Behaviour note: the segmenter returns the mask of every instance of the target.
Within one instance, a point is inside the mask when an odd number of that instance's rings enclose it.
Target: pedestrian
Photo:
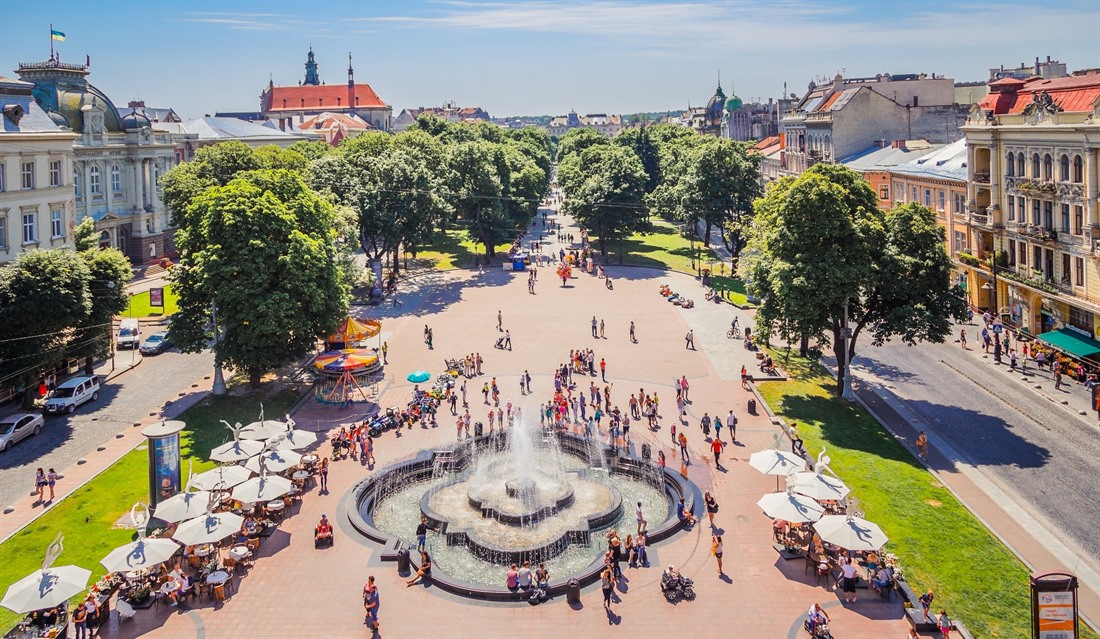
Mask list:
[[[746,366],[742,364],[740,375],[741,373],[741,384],[743,389],[748,389],[748,381],[747,377],[748,377]]]
[[[683,394],[684,401],[690,403],[689,392],[689,386],[687,378],[686,380],[686,375],[682,375],[679,384]]]
[[[1014,349],[1013,351],[1010,352],[1010,369],[1015,371],[1017,364],[1017,355]]]
[[[966,331],[965,329],[960,329],[960,337],[959,339],[962,349],[967,350]]]
[[[497,315],[497,326],[498,332],[503,330],[502,327],[502,313],[499,309]]]
[[[972,308],[968,308],[967,311],[967,323],[969,324],[973,324],[973,319],[974,313]]]
[[[476,372],[477,376],[482,374],[482,367],[483,361],[482,357],[479,352],[475,354]]]
[[[55,498],[55,487],[57,479],[57,474],[54,468],[50,467],[47,476],[47,480],[49,488],[50,496],[49,501],[53,501]]]
[[[388,364],[387,356],[388,352],[388,342],[383,341],[381,348],[383,359],[383,364]]]
[[[684,462],[690,462],[689,452],[687,446],[687,439],[685,434],[681,432],[678,439],[678,443],[680,450],[681,457]]]
[[[918,450],[918,453],[921,459],[926,459],[927,453],[927,446],[928,440],[925,432],[921,430],[916,439],[916,446]]]
[[[505,330],[505,347],[510,351],[512,350],[511,339],[509,330]]]
[[[635,328],[635,323],[631,320],[629,328],[629,338],[632,343],[637,343]]]
[[[934,598],[934,593],[930,588],[926,593],[920,596],[918,600],[921,605],[923,613],[924,622],[928,623],[930,620],[929,612]]]
[[[324,457],[319,467],[320,489],[320,493],[328,493],[328,485],[329,461],[329,457]]]
[[[464,408],[468,408],[467,395],[467,384],[464,378],[461,384],[460,389],[462,396],[462,404]]]
[[[36,470],[35,483],[36,493],[40,502],[45,500],[44,497],[44,493],[47,482],[44,470],[41,467]]]
[[[378,620],[379,598],[378,589],[375,583],[375,577],[371,574],[363,590],[364,609],[366,613],[364,621],[376,635],[380,625]]]
[[[600,575],[601,581],[601,586],[605,609],[610,611],[612,594],[613,593],[614,581],[612,569],[609,564]]]
[[[482,393],[483,391],[484,404],[488,405],[489,403],[488,397],[490,390],[489,384],[487,381],[483,386]]]
[[[722,469],[720,458],[721,453],[723,448],[725,444],[719,439],[715,438],[711,443],[711,448],[714,454],[716,468]]]
[[[602,380],[606,382],[606,362],[604,358],[601,358],[599,364],[601,375]]]
[[[428,530],[435,530],[428,525],[428,521],[426,517],[422,517],[417,527],[415,532],[417,543],[417,550],[420,552],[424,552],[426,548],[426,535]]]
[[[730,434],[731,443],[736,443],[736,428],[738,419],[731,409],[726,418],[726,423],[727,429]]]
[[[372,466],[376,463],[374,455],[374,444],[373,435],[367,434],[364,440],[364,450],[362,454],[364,462]]]
[[[841,564],[842,576],[842,589],[844,594],[845,602],[856,603],[856,593],[857,571],[854,558],[849,557],[847,562]]]
[[[715,558],[717,563],[717,569],[719,574],[723,574],[723,567],[722,563],[723,551],[723,546],[722,537],[719,535],[712,535],[712,554]]]
[[[941,609],[939,620],[939,626],[942,637],[942,639],[949,639],[949,634],[953,628],[952,622],[946,611],[946,610]]]
[[[598,337],[597,331],[598,327],[598,321],[594,315],[591,321],[591,330],[593,339]]]
[[[640,534],[647,530],[647,521],[644,516],[642,502],[638,500],[636,507],[637,534]]]
[[[694,340],[693,335],[693,330],[689,330],[685,337],[685,348],[691,350],[695,350]]]
[[[707,491],[704,496],[704,501],[710,524],[713,529],[714,526],[714,516],[718,511],[718,504],[712,495]]]

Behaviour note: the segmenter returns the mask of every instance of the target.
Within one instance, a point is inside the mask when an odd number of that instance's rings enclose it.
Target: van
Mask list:
[[[100,387],[100,381],[97,375],[79,375],[63,382],[52,391],[45,404],[44,413],[50,415],[74,412],[77,407],[84,403],[98,399]]]
[[[138,320],[133,318],[128,318],[121,321],[116,343],[119,349],[131,349],[140,347],[140,328]]]

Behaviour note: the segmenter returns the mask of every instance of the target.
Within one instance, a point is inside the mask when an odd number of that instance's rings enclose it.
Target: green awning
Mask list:
[[[1058,330],[1043,333],[1037,336],[1038,339],[1077,358],[1085,358],[1100,353],[1100,342],[1085,336],[1075,331],[1063,328]]]

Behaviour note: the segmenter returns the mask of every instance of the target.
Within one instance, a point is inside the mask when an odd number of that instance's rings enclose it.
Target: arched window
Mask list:
[[[1079,155],[1075,155],[1073,162],[1072,182],[1077,183],[1083,183],[1083,158]]]
[[[1059,166],[1059,181],[1069,181],[1070,175],[1070,163],[1068,155],[1063,154],[1060,159]]]
[[[74,188],[74,192],[76,196],[82,196],[82,189],[79,169],[74,166],[73,182]]]
[[[1035,153],[1032,157],[1032,166],[1031,177],[1036,179],[1040,178],[1041,172],[1041,160],[1039,154]]]
[[[1006,176],[1015,176],[1015,155],[1011,152],[1007,153]]]
[[[89,174],[89,192],[94,195],[100,194],[102,189],[101,180],[101,173],[98,166],[93,165],[90,169]]]
[[[1025,177],[1026,173],[1025,157],[1023,153],[1019,152],[1017,155],[1017,165],[1018,175],[1021,177]]]
[[[1049,154],[1045,154],[1043,160],[1043,180],[1049,181],[1053,179],[1053,157]]]
[[[118,193],[122,191],[121,176],[121,171],[118,163],[111,166],[111,186],[113,192]]]

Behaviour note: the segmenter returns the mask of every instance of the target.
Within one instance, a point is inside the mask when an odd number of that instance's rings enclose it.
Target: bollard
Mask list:
[[[748,399],[747,408],[749,414],[756,415],[757,413],[757,407],[755,398]]]
[[[409,553],[408,549],[400,549],[397,554],[397,567],[399,574],[403,575],[409,573],[411,568]]]
[[[568,604],[573,605],[580,605],[580,585],[577,579],[570,579],[567,585],[567,590],[566,595]]]

